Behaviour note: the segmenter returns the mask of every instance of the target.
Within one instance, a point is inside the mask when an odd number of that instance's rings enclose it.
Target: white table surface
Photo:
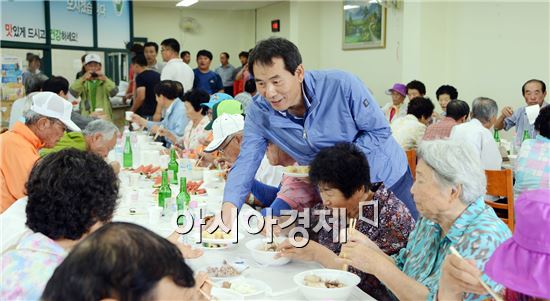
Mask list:
[[[267,295],[253,300],[305,300],[298,290],[291,291],[296,287],[293,281],[294,275],[307,270],[322,268],[319,264],[314,262],[294,261],[282,266],[264,267],[255,262],[245,244],[248,240],[261,237],[262,236],[245,233],[245,238],[234,246],[228,249],[216,250],[205,249],[202,257],[185,260],[195,271],[202,270],[214,263],[218,262],[222,259],[229,259],[242,258],[249,267],[243,272],[242,277],[264,281],[270,288],[273,295]],[[121,199],[113,221],[122,221],[135,223],[145,227],[164,237],[172,233],[173,229],[170,224],[170,217],[164,217],[156,224],[150,224],[147,208],[156,204],[156,200],[152,195],[152,180],[146,180],[142,175],[137,185],[129,188],[127,178],[129,173],[121,170]],[[356,287],[348,300],[376,300]],[[177,193],[177,188],[173,186],[172,191],[174,197]],[[135,196],[138,192],[138,199],[130,199],[131,195]],[[130,208],[135,210],[136,214],[130,214]],[[214,210],[210,206],[208,210]],[[222,196],[219,196],[220,202]]]

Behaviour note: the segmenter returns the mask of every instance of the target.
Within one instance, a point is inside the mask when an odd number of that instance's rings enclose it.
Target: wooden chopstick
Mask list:
[[[200,293],[208,300],[211,300],[212,298],[211,296],[206,293],[201,289],[199,289]]]
[[[481,277],[478,278],[481,284],[488,293],[497,301],[503,301],[503,299],[495,292],[483,281]],[[452,245],[451,247],[450,245],[449,249],[451,252],[453,254],[460,258],[460,259],[465,260]]]
[[[162,124],[160,125],[159,126],[153,139],[154,142],[157,138],[158,138],[160,130],[164,128],[164,127]]]
[[[356,221],[356,219],[354,218],[350,218],[349,221],[349,228],[347,230],[348,238],[351,234],[350,229],[355,229]],[[348,269],[348,265],[346,264],[344,264],[343,269],[345,271],[349,270]],[[339,255],[345,258],[345,255],[342,251]]]
[[[199,164],[204,157],[205,156],[200,155],[202,156],[199,156],[199,158],[195,164],[194,167],[198,167]]]

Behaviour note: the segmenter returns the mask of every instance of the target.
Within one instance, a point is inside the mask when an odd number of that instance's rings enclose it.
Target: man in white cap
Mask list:
[[[112,80],[105,76],[101,70],[102,66],[100,57],[96,54],[89,54],[85,56],[84,63],[84,70],[86,71],[83,76],[76,80],[70,87],[70,92],[76,97],[81,97],[80,108],[80,112],[82,116],[87,116],[96,111],[103,111],[112,120],[112,109],[110,99],[118,93],[118,89],[116,85]]]
[[[0,213],[2,213],[18,199],[25,195],[25,183],[34,164],[39,157],[38,150],[43,147],[53,147],[63,135],[66,129],[74,131],[80,131],[79,127],[71,120],[72,105],[57,94],[50,92],[41,92],[33,95],[31,108],[25,113],[25,123],[17,122],[11,130],[0,135]]]
[[[223,160],[231,166],[236,160],[240,152],[241,144],[243,140],[244,118],[241,114],[223,114],[215,119],[212,125],[213,140],[204,150],[204,152],[209,153],[217,151],[221,154]],[[282,178],[283,167],[270,165],[265,154],[264,157],[257,172],[256,171],[255,179],[265,184],[273,186],[278,186]]]

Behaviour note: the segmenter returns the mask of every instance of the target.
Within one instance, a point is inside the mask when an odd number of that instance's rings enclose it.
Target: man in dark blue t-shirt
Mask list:
[[[148,68],[147,60],[143,54],[139,53],[132,58],[133,69],[137,74],[135,82],[136,84],[136,89],[132,103],[131,111],[140,116],[149,120],[151,120],[155,112],[157,105],[155,91],[155,87],[160,81],[160,75],[158,72]]]
[[[197,62],[198,68],[194,68],[194,75],[195,75],[193,87],[195,89],[201,89],[205,91],[211,95],[218,92],[224,92],[222,81],[220,76],[216,73],[209,70],[210,66],[213,56],[211,52],[207,50],[200,50],[197,54]]]

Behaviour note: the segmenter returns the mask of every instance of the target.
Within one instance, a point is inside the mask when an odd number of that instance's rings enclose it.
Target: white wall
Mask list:
[[[235,11],[215,10],[200,10],[184,8],[157,8],[134,6],[134,37],[145,37],[160,44],[162,40],[171,37],[175,38],[180,42],[181,50],[189,50],[192,56],[191,67],[196,67],[195,58],[198,51],[202,49],[212,51],[214,58],[210,69],[215,69],[219,64],[219,54],[224,51],[230,53],[230,62],[235,66],[239,66],[238,53],[254,46],[254,11],[250,10]],[[179,28],[180,18],[191,17],[195,19],[199,25],[199,30],[195,32],[185,32]],[[158,59],[161,60],[160,52]]]
[[[395,82],[406,83],[415,78],[426,83],[428,96],[435,100],[435,90],[442,84],[453,84],[459,91],[459,98],[471,103],[474,98],[482,95],[494,98],[502,106],[520,107],[524,102],[519,89],[528,78],[540,78],[549,84],[550,70],[549,52],[550,32],[550,5],[548,1],[526,2],[500,1],[446,1],[405,1],[399,9],[389,8],[387,12],[386,35],[386,48],[378,49],[342,50],[342,1],[302,1],[282,2],[251,11],[211,11],[162,9],[135,7],[135,35],[148,37],[159,42],[165,37],[174,36],[195,53],[204,46],[215,53],[228,49],[234,58],[239,51],[253,46],[256,41],[273,36],[288,38],[300,48],[306,69],[338,68],[355,73],[372,90],[380,105],[391,99],[383,92]],[[180,15],[195,17],[203,26],[203,30],[196,34],[182,33],[178,26]],[[281,22],[281,33],[270,33],[270,21],[279,18]]]
[[[258,41],[274,36],[286,38],[290,38],[290,32],[291,28],[290,19],[290,2],[281,2],[257,9],[256,12],[256,41]],[[276,19],[280,19],[280,32],[271,33],[271,21]]]
[[[538,78],[549,84],[550,72],[550,28],[549,24],[550,10],[549,2],[499,2],[495,1],[477,2],[448,2],[406,3],[404,9],[405,19],[403,33],[405,41],[403,51],[405,55],[401,80],[406,82],[414,78],[421,80],[426,84],[428,96],[435,100],[435,91],[441,84],[452,84],[459,92],[459,98],[471,103],[475,97],[486,96],[495,99],[501,108],[505,106],[517,108],[525,104],[521,92],[521,85],[530,78]],[[512,133],[508,132],[505,137],[510,138]],[[436,110],[441,110],[436,102]]]

